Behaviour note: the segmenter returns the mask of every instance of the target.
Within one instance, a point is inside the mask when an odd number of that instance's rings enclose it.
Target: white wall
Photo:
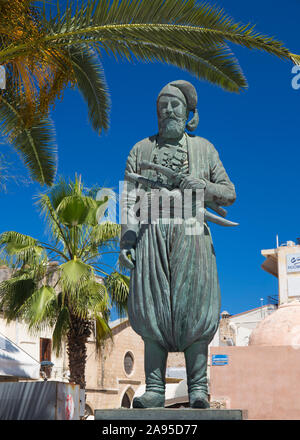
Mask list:
[[[47,338],[52,339],[52,330],[49,328],[39,332],[38,334],[30,333],[28,327],[24,322],[16,320],[11,322],[8,325],[0,312],[0,332],[40,363],[40,338]],[[66,377],[68,368],[68,361],[65,344],[63,344],[60,356],[56,357],[55,353],[52,349],[51,357],[51,361],[54,365],[52,372],[51,379],[62,380],[67,381]],[[0,282],[10,278],[10,269],[2,267],[0,269]]]
[[[235,333],[236,342],[236,346],[247,346],[249,339],[251,333],[256,326],[265,318],[276,310],[276,307],[271,305],[266,305],[259,308],[251,310],[247,312],[240,314],[234,315],[229,318],[231,327]]]
[[[46,329],[36,334],[32,334],[30,333],[26,324],[18,321],[14,321],[9,324],[7,324],[5,319],[0,314],[0,333],[1,333],[17,345],[36,360],[40,363],[40,338],[52,338],[52,334],[51,329]],[[67,358],[66,347],[64,343],[60,356],[56,357],[54,350],[51,355],[51,361],[54,365],[52,372],[51,379],[63,380],[67,381],[66,375],[67,373]]]

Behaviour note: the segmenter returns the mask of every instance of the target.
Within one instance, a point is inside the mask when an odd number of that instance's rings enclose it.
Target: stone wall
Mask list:
[[[180,368],[185,367],[185,362],[184,353],[177,352],[173,352],[168,354],[167,367],[168,368],[173,367]]]
[[[113,329],[113,341],[107,340],[105,347],[97,353],[95,343],[91,341],[88,345],[88,358],[86,370],[87,392],[87,403],[93,410],[99,408],[107,409],[120,407],[124,394],[127,393],[131,401],[137,388],[145,382],[144,369],[144,347],[142,339],[133,331],[127,320]],[[124,358],[127,352],[131,353],[133,360],[133,369],[131,373],[127,374],[124,368]]]
[[[228,314],[222,314],[222,315],[219,326],[219,341],[220,345],[227,345],[226,342],[228,339],[232,339],[233,342],[236,343],[235,338],[235,334],[234,330],[230,326],[230,315]]]

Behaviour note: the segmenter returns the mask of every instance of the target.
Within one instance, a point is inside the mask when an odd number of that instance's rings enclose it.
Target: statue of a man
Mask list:
[[[129,214],[126,224],[122,224],[120,263],[131,270],[130,287],[128,302],[128,315],[132,328],[143,338],[145,346],[145,364],[146,392],[140,397],[134,398],[133,407],[138,408],[163,407],[165,402],[165,375],[168,352],[184,352],[185,356],[190,407],[195,408],[208,408],[207,369],[208,346],[218,328],[220,309],[220,294],[215,255],[210,231],[205,219],[203,233],[196,235],[186,234],[185,219],[180,225],[171,218],[166,222],[161,220],[148,224],[131,221]],[[172,82],[165,86],[160,93],[157,100],[157,109],[159,128],[159,134],[140,141],[133,148],[128,157],[124,181],[128,184],[127,192],[142,186],[150,191],[145,182],[153,180],[158,184],[178,191],[203,189],[205,206],[214,206],[217,212],[223,211],[221,206],[231,205],[236,199],[234,186],[229,179],[216,150],[211,143],[201,137],[189,135],[185,130],[192,131],[196,129],[199,121],[197,110],[197,93],[193,85],[181,80]],[[142,166],[145,162],[162,165],[182,177],[171,181],[165,174]],[[128,213],[136,200],[128,197],[125,209]],[[142,180],[135,183],[128,177],[133,174],[142,176]],[[188,123],[189,112],[193,112],[193,119]]]

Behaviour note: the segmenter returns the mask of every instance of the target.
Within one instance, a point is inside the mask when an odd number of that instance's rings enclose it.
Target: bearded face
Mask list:
[[[187,108],[185,104],[178,98],[171,96],[164,95],[159,98],[158,104],[158,114],[159,134],[162,138],[167,139],[180,139],[182,136],[185,130],[187,119]]]

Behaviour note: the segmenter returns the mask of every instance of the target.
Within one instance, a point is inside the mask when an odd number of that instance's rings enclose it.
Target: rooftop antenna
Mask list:
[[[278,233],[276,236],[276,246],[278,249],[279,245],[279,242]]]

